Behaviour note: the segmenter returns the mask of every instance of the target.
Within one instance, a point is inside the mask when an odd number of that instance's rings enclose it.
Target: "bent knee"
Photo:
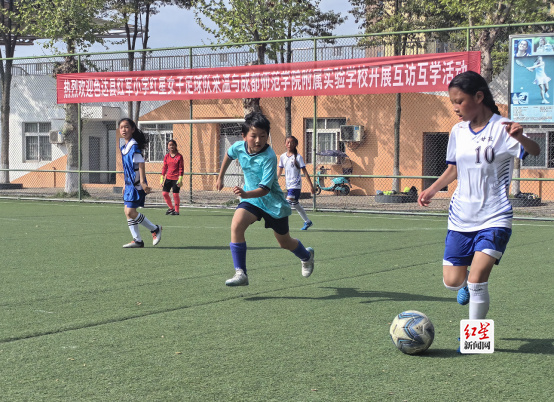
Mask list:
[[[464,280],[461,281],[449,278],[443,278],[443,283],[446,288],[453,291],[457,291],[466,285]]]

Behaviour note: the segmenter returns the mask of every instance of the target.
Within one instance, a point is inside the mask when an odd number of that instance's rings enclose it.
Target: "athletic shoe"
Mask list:
[[[168,208],[165,214],[168,215],[172,214],[174,211],[174,209],[170,208]]]
[[[226,281],[225,284],[228,286],[245,286],[249,284],[248,277],[244,272],[242,269],[237,269],[234,276]]]
[[[467,286],[464,287],[458,290],[457,297],[457,302],[461,305],[467,305],[469,302],[470,296],[469,291]]]
[[[156,246],[161,240],[162,230],[162,226],[157,225],[157,229],[155,231],[151,232],[153,237],[153,245]]]
[[[172,215],[179,215],[179,212],[178,212],[174,210],[169,214]]]
[[[300,229],[305,231],[306,230],[313,225],[313,222],[310,220],[306,222],[305,221],[304,226]]]
[[[549,98],[549,96],[548,92],[545,92],[545,97],[548,98]]]
[[[143,241],[139,241],[133,240],[133,241],[129,243],[122,246],[124,248],[142,248],[144,247],[144,243]]]
[[[314,267],[314,256],[315,254],[313,248],[307,246],[306,250],[310,253],[310,257],[309,259],[305,261],[301,261],[302,265],[302,274],[304,277],[308,277],[312,274]]]

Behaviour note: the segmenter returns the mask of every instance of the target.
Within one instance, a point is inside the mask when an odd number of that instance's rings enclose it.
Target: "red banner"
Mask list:
[[[148,71],[59,74],[57,78],[57,103],[84,103],[101,102],[239,98],[252,98],[298,96],[341,95],[445,91],[453,76],[468,70],[480,72],[480,52],[447,53],[340,60],[233,67]]]

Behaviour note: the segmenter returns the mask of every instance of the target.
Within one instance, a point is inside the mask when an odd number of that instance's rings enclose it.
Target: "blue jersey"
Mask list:
[[[124,201],[136,201],[140,199],[140,195],[138,191],[142,189],[140,182],[139,163],[144,162],[144,159],[141,151],[137,143],[133,138],[128,143],[120,147],[122,158],[125,186],[124,195]]]
[[[260,188],[270,190],[268,194],[262,197],[245,199],[240,200],[249,203],[261,209],[273,217],[278,219],[291,215],[291,209],[278,182],[277,175],[277,158],[275,153],[272,148],[267,144],[261,152],[254,154],[249,154],[247,148],[247,143],[244,141],[236,141],[229,149],[227,153],[230,158],[238,161],[243,171],[245,183],[243,190],[250,191]]]

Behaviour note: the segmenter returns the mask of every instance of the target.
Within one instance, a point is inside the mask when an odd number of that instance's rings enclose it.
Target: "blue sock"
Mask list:
[[[246,275],[246,256],[247,246],[245,241],[241,243],[230,243],[230,247],[232,254],[233,261],[235,270],[239,268],[243,270]]]
[[[298,245],[296,249],[291,251],[295,254],[294,255],[301,259],[301,260],[306,261],[310,258],[310,254],[307,250],[303,245],[300,240],[297,239],[298,243]]]

